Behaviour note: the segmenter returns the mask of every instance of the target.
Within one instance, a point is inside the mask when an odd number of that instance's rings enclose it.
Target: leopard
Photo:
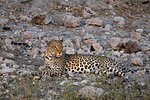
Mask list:
[[[45,64],[45,69],[41,71],[42,75],[58,76],[62,75],[66,73],[70,73],[75,74],[80,73],[78,74],[87,73],[95,73],[100,75],[105,74],[109,75],[111,73],[115,73],[113,74],[122,77],[126,76],[125,75],[126,69],[126,65],[120,61],[118,61],[114,59],[104,56],[98,55],[78,54],[68,54],[64,53],[63,48],[63,44],[62,46],[63,40],[52,40],[50,41],[46,41],[47,47],[46,51],[44,52]]]

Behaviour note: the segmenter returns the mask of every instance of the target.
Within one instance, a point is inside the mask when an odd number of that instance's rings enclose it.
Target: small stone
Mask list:
[[[90,53],[90,47],[88,47],[85,45],[81,47],[81,51],[82,50],[87,53]]]
[[[1,65],[2,68],[7,67],[6,63],[4,63],[2,64]]]
[[[81,84],[87,84],[89,80],[83,80],[82,82],[81,80]]]
[[[118,45],[119,45],[121,40],[119,39],[121,38],[113,37],[109,40],[109,42],[110,46],[114,49],[117,49]]]
[[[14,61],[9,59],[5,59],[3,62],[6,64],[11,64],[12,65],[16,63]]]
[[[143,87],[144,85],[145,87],[145,83],[143,82],[139,82],[138,84]]]
[[[0,25],[2,25],[7,24],[9,20],[7,19],[0,18]]]
[[[149,56],[150,56],[150,51],[146,51],[145,53]]]
[[[74,47],[74,44],[73,44],[71,39],[68,39],[63,42],[63,47],[66,47],[69,48],[67,47],[72,48]]]
[[[20,66],[15,64],[14,63],[13,68],[18,69],[19,67]]]
[[[3,69],[0,69],[0,75],[3,74],[7,74],[5,73],[9,74],[13,74],[14,73],[13,69],[8,67],[4,67]]]
[[[133,53],[138,52],[140,47],[139,46],[137,42],[136,41],[128,40],[124,39],[122,43],[121,47],[123,47],[123,49],[124,49],[126,53]]]
[[[67,48],[66,50],[66,54],[75,54],[75,49],[73,48]]]
[[[45,66],[40,66],[38,69],[41,71],[47,67]]]
[[[125,23],[125,19],[122,17],[114,17],[113,20],[114,21],[118,23],[120,25],[124,25]]]
[[[3,60],[3,57],[0,57],[0,62],[4,61]]]
[[[141,40],[142,38],[141,34],[137,32],[133,32],[131,35],[131,37],[137,40]]]
[[[39,52],[39,48],[34,48],[30,53],[29,51],[29,55],[35,57]]]
[[[142,47],[142,51],[150,51],[150,47]]]
[[[52,90],[49,90],[47,93],[53,96],[58,96],[59,94]]]
[[[32,31],[25,31],[22,36],[24,40],[32,39],[37,37],[36,33]]]
[[[101,43],[93,43],[92,46],[95,51],[98,51],[103,49],[101,45],[99,44]]]
[[[0,81],[0,89],[3,86],[3,83]],[[0,93],[1,94],[1,93]],[[1,95],[0,95],[1,96]]]
[[[123,53],[122,58],[128,58],[130,55],[127,53]]]
[[[27,17],[28,16],[22,15],[20,15],[19,18],[21,21],[26,21]]]
[[[137,32],[141,34],[143,33],[143,29],[136,29],[136,33]]]
[[[87,18],[91,17],[91,14],[89,13],[84,9],[83,8],[82,13],[83,18]]]
[[[88,18],[92,16],[92,15],[96,15],[96,11],[95,13],[91,8],[87,7],[85,7],[82,11],[82,15],[84,18]]]
[[[79,82],[74,82],[71,84],[78,86],[79,84]]]
[[[31,23],[32,20],[33,19],[25,15],[20,15],[19,17],[21,21],[22,21],[26,22]]]
[[[10,58],[14,58],[15,57],[14,54],[10,53],[6,53],[6,55],[5,53],[6,57]]]
[[[143,60],[141,58],[137,57],[133,57],[131,60],[131,62],[133,65],[142,66],[143,64]]]
[[[108,24],[107,25],[106,24],[104,28],[107,32],[108,30],[109,32],[112,26]]]
[[[39,34],[38,32],[38,37],[39,39],[45,36],[46,32],[40,32]]]
[[[5,43],[7,46],[11,45],[11,39],[5,39]]]
[[[79,90],[79,95],[80,95],[84,97],[85,97],[92,99],[96,99],[94,98],[100,99],[100,98],[104,91],[103,89],[90,86],[86,86],[82,88]]]
[[[84,50],[80,49],[77,51],[77,54],[87,54]]]
[[[95,39],[89,39],[87,40],[83,40],[83,41],[86,45],[90,46],[95,43],[96,43],[97,40]]]
[[[80,26],[80,18],[75,17],[70,15],[66,15],[64,18],[64,26],[68,28],[74,28]]]
[[[51,21],[52,23],[52,17],[46,12],[36,15],[33,17],[31,22],[38,25],[46,25],[50,23]]]
[[[76,37],[74,39],[76,48],[80,48],[80,43],[81,45],[82,38],[78,36],[74,36]]]
[[[39,76],[35,76],[34,75],[33,80],[39,80],[41,78]]]
[[[117,51],[113,51],[115,52],[111,53],[115,56],[120,57],[121,55],[121,53]]]
[[[91,34],[85,34],[83,37],[84,40],[93,39],[94,39],[94,36]]]
[[[59,83],[61,84],[58,85],[62,85],[60,86],[64,85],[70,81],[67,80],[65,80]]]
[[[88,19],[84,22],[89,25],[102,26],[102,22],[104,22],[99,18],[90,18],[92,19]]]

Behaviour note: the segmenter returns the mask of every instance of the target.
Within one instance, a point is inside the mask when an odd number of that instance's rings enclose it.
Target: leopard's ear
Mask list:
[[[64,40],[59,40],[62,45],[63,41]]]
[[[45,40],[45,43],[48,47],[49,42],[50,41]]]

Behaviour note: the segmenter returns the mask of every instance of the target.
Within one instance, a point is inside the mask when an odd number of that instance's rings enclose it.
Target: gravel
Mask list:
[[[140,92],[129,96],[135,96],[137,98],[128,97],[123,99],[140,99],[137,97],[141,97],[140,93],[144,94],[146,94],[142,97],[148,97],[147,93],[150,86],[150,79],[149,81],[150,73],[150,57],[150,24],[149,13],[145,13],[133,11],[128,4],[124,4],[129,8],[126,12],[122,11],[122,1],[114,1],[112,0],[108,2],[104,0],[87,0],[84,2],[81,0],[62,0],[58,1],[48,0],[36,0],[38,1],[30,0],[1,0],[0,5],[0,42],[0,99],[14,98],[15,99],[32,99],[37,97],[41,99],[68,99],[72,100],[74,96],[77,99],[81,99],[79,95],[86,98],[95,99],[96,97],[104,99],[121,99],[115,94],[118,90],[122,93],[135,93],[135,91],[128,91],[138,87],[138,91],[141,90]],[[44,53],[47,48],[45,42],[53,39],[58,40],[63,40],[63,51],[69,54],[90,54],[103,55],[118,60],[125,61],[129,61],[132,65],[126,66],[138,70],[133,73],[129,72],[129,76],[128,81],[122,79],[122,78],[114,76],[116,78],[108,78],[104,74],[104,77],[91,74],[71,75],[64,75],[57,77],[46,76],[40,77],[32,74],[40,71],[45,68],[44,63]],[[16,43],[25,43],[29,46],[12,44],[12,41]],[[136,87],[127,89],[118,87],[127,87],[128,85]],[[141,5],[144,7],[140,10],[147,8],[146,5]],[[131,80],[135,80],[138,84],[137,87],[135,83]],[[114,87],[114,83],[118,83]],[[90,83],[93,86],[89,86]],[[110,97],[112,95],[115,97]]]

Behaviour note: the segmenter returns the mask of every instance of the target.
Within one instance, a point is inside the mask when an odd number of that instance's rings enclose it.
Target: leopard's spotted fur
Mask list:
[[[123,63],[117,61],[110,58],[104,56],[92,55],[80,55],[74,54],[76,55],[71,55],[63,54],[62,49],[62,41],[58,40],[53,40],[49,42],[47,42],[47,50],[45,52],[45,64],[46,68],[42,71],[43,74],[47,74],[52,76],[55,75],[60,75],[66,72],[77,73],[97,73],[101,74],[102,72],[105,73],[114,72],[114,74],[120,76],[124,76],[125,69],[125,65],[123,65]]]

